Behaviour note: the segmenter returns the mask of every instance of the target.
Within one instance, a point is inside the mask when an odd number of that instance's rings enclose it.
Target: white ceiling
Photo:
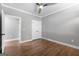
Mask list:
[[[3,3],[6,5],[19,9],[23,10],[27,12],[31,12],[29,13],[39,16],[43,16],[41,17],[46,16],[48,15],[56,12],[57,11],[62,10],[62,9],[67,7],[71,5],[70,3],[59,3],[53,4],[49,6],[45,6],[40,14],[38,14],[38,6],[34,3]]]

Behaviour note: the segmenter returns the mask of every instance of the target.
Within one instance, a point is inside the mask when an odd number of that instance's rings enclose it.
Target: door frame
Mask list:
[[[4,43],[5,42],[2,35],[2,53],[4,53],[4,48],[6,47],[4,46],[5,44]],[[2,12],[2,20],[4,20],[4,18],[5,16],[4,15],[5,15],[4,10],[2,9],[1,13]],[[5,30],[5,29],[3,29],[3,21],[2,21],[2,32],[3,32],[3,30]],[[4,25],[5,25],[5,24]],[[5,31],[4,31],[5,32]]]
[[[6,14],[5,15],[11,16],[9,17],[14,17],[19,19],[19,39],[18,39],[20,43],[21,39],[21,17],[12,15]],[[8,39],[8,41],[9,41],[9,40]]]
[[[32,20],[32,39],[35,39],[42,38],[42,24],[41,20]],[[36,23],[36,27],[35,25]],[[36,28],[33,28],[34,27]],[[38,28],[38,29],[37,30],[37,28]]]

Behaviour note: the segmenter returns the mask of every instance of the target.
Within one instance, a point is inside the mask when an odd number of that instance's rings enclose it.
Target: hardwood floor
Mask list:
[[[13,41],[7,42],[5,43],[6,47],[5,45],[5,50],[4,54],[10,56],[14,56],[15,55],[16,56],[20,54],[20,45],[18,40]]]
[[[54,42],[49,41],[44,39],[37,39],[39,40],[35,40],[23,43],[19,43],[18,41],[6,42],[5,53],[7,55],[12,56],[10,55],[15,56],[79,56],[79,50],[77,49],[76,49],[69,47],[59,44],[58,44]]]

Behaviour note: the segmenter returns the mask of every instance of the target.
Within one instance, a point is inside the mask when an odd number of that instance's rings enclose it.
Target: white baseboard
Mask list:
[[[72,48],[79,49],[79,46],[77,46],[66,43],[55,40],[46,38],[42,38],[53,42],[57,42],[56,43],[64,45]]]
[[[19,42],[19,39],[6,39],[5,42],[13,41],[18,40]]]
[[[20,41],[20,43],[22,43],[29,42],[37,39],[28,39],[30,40]]]
[[[22,41],[18,39],[10,39],[12,40],[10,40],[8,39],[4,41],[6,42],[18,40],[20,42],[18,43],[23,43],[35,40],[37,39],[31,39]]]

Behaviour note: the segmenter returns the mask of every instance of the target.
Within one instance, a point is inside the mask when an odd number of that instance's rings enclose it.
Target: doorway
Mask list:
[[[42,38],[42,33],[41,35],[42,29],[42,22],[39,20],[32,20],[32,39],[35,39]]]
[[[18,40],[19,43],[21,40],[21,17],[11,15],[5,14],[4,19],[3,26],[4,24],[3,28],[5,35],[3,39],[3,45],[2,43],[3,49],[3,53],[6,45],[5,41],[6,42],[11,41]]]
[[[16,16],[10,15],[5,15],[5,32],[6,36],[5,34],[5,40],[11,41],[14,40],[19,40],[20,42],[21,38],[21,18]]]

